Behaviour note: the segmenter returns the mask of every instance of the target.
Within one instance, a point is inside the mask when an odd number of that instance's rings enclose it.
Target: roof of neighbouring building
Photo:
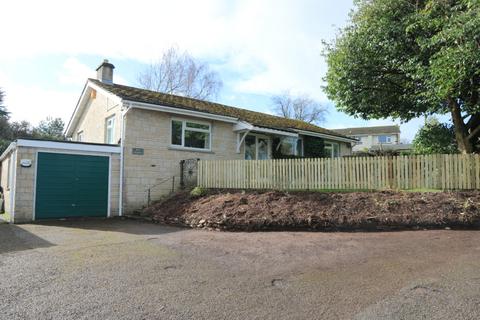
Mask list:
[[[88,79],[93,83],[121,98],[125,100],[165,106],[196,111],[236,118],[247,122],[255,126],[290,131],[293,129],[307,131],[345,138],[348,138],[341,133],[326,129],[300,120],[290,119],[259,112],[252,111],[240,108],[202,100],[164,93],[117,84],[107,84],[95,79]]]
[[[349,128],[337,129],[331,129],[337,133],[349,136],[354,135],[366,135],[375,134],[396,133],[400,133],[400,127],[397,125],[393,125],[389,126],[384,126],[362,127]]]

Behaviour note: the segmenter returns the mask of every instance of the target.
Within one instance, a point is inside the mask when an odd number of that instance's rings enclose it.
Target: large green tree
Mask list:
[[[447,154],[458,153],[458,147],[456,141],[453,127],[451,124],[441,123],[435,118],[433,117],[428,119],[416,134],[413,143],[413,149],[416,154]]]
[[[467,153],[480,152],[480,1],[476,0],[357,0],[355,9],[351,16],[351,23],[343,29],[335,41],[327,47],[326,55],[329,68],[326,77],[327,84],[326,91],[330,99],[335,101],[338,109],[348,114],[366,119],[385,118],[391,117],[405,121],[423,115],[450,113],[454,125],[455,135],[460,151]]]

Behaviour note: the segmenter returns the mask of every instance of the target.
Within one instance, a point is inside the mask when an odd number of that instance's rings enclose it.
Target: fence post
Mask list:
[[[181,160],[180,163],[180,186],[183,190],[185,185],[184,180],[184,168],[185,160]]]

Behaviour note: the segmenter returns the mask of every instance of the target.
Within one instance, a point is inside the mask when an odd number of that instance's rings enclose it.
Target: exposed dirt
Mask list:
[[[186,193],[178,194],[165,201],[157,203],[144,210],[144,214],[151,216],[154,220],[162,223],[199,228],[210,228],[220,230],[326,230],[372,229],[379,230],[414,228],[465,227],[480,227],[480,191],[456,192],[395,192],[391,191],[375,192],[332,193],[310,192],[281,192],[277,191],[251,192],[217,190],[201,197],[193,197]]]

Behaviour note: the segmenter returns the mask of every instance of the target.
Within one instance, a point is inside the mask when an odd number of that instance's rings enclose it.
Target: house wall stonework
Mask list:
[[[210,121],[211,127],[211,151],[206,152],[200,151],[182,150],[171,147],[171,119],[187,119],[205,122],[207,120],[169,114],[164,112],[136,109],[132,109],[127,113],[125,121],[124,166],[124,212],[129,213],[147,204],[147,189],[151,187],[151,197],[154,201],[172,190],[172,177],[175,177],[175,188],[179,188],[180,176],[180,161],[186,159],[244,159],[243,147],[238,154],[236,151],[237,136],[233,129],[233,124],[216,121]],[[137,155],[132,152],[133,148],[143,148],[144,155]]]
[[[121,122],[121,106],[101,93],[97,93],[95,98],[89,98],[86,108],[78,124],[74,129],[72,137],[73,141],[78,141],[77,137],[79,132],[83,132],[83,142],[106,143],[106,119],[113,116],[115,117],[114,138],[115,145],[120,140],[121,130],[120,126]]]
[[[244,160],[244,147],[243,143],[239,153],[236,153],[237,135],[233,130],[233,124],[216,121],[210,121],[211,127],[211,151],[181,150],[171,146],[171,118],[180,119],[195,120],[205,122],[205,119],[180,116],[163,112],[139,109],[132,109],[126,114],[125,123],[124,162],[124,213],[128,214],[147,205],[149,187],[152,200],[157,200],[180,186],[180,161],[187,159],[220,160]],[[351,155],[351,147],[349,143],[340,142],[340,156]],[[143,155],[133,154],[133,148],[143,150]]]
[[[348,143],[340,142],[340,156],[347,156],[352,155],[352,148],[350,143]]]
[[[5,212],[10,213],[11,201],[11,191],[14,189],[9,188],[8,184],[9,174],[9,162],[13,162],[13,155],[14,151],[13,151],[6,157],[5,157],[1,163],[1,169],[0,184],[3,190],[4,204]]]
[[[16,159],[15,200],[14,223],[20,223],[32,221],[34,217],[34,198],[35,190],[36,162],[37,152],[47,152],[70,153],[76,154],[76,152],[71,152],[61,149],[46,149],[30,147],[17,147],[17,154]],[[80,154],[86,154],[111,156],[110,191],[110,216],[118,216],[119,194],[119,184],[120,158],[120,154],[105,154],[83,152]],[[20,159],[30,159],[32,163],[31,167],[25,168],[20,166]],[[2,162],[2,188],[4,184],[3,179],[4,173],[3,166],[7,159]],[[10,207],[8,202],[6,208],[7,209]],[[9,189],[11,193],[12,188]]]

